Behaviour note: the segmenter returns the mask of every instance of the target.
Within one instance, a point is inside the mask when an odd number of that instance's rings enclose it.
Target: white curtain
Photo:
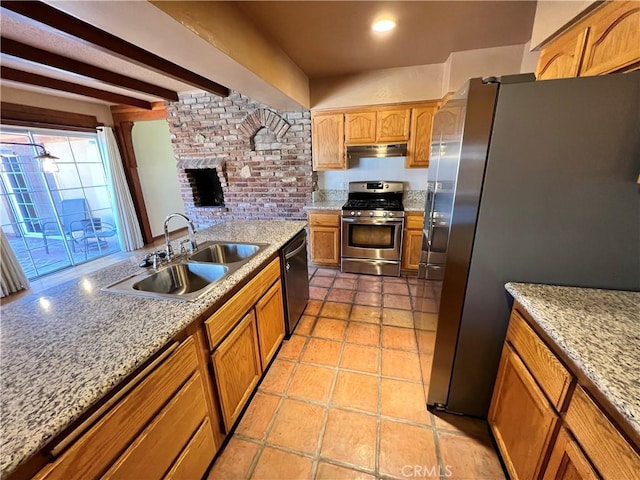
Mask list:
[[[15,255],[8,242],[3,230],[0,228],[0,251],[1,289],[1,296],[4,297],[29,287],[29,283]]]
[[[98,135],[100,147],[106,160],[107,174],[108,175],[116,208],[116,224],[121,248],[125,251],[131,251],[143,247],[144,243],[130,192],[127,183],[121,158],[113,131],[112,127],[100,127],[98,130]]]

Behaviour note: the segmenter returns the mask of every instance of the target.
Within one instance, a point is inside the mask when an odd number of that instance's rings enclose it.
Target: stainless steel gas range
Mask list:
[[[348,199],[342,208],[341,237],[341,271],[346,272],[379,275],[400,276],[402,239],[404,223],[404,210],[402,199],[404,186],[403,182],[377,181],[366,181],[362,182],[350,182]]]

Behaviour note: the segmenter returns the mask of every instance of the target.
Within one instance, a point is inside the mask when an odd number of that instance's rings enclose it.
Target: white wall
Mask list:
[[[532,48],[537,48],[544,42],[565,27],[570,22],[586,9],[594,4],[596,0],[576,0],[564,1],[560,0],[544,1],[537,1],[531,40],[530,43]]]
[[[176,161],[171,144],[168,123],[164,120],[135,122],[132,132],[132,136],[142,190],[153,237],[163,235],[163,223],[167,215],[174,212],[185,213],[184,205],[181,197],[176,168]],[[177,228],[181,228],[185,225],[180,224]]]
[[[318,172],[318,186],[319,190],[347,190],[349,181],[366,181],[370,180],[401,181],[405,182],[405,190],[426,190],[426,175],[427,169],[404,169],[405,157],[390,157],[388,158],[364,158],[356,160],[350,160],[347,170],[328,171]]]

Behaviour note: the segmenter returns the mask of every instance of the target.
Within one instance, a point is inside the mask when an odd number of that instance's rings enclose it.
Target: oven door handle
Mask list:
[[[351,223],[370,224],[377,225],[402,224],[404,219],[392,220],[379,220],[364,218],[342,218],[343,222]]]

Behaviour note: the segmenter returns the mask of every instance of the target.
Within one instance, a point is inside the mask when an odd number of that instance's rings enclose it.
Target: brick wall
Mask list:
[[[303,207],[311,198],[312,185],[316,178],[311,161],[311,127],[310,112],[280,112],[236,92],[232,91],[226,99],[204,92],[181,94],[178,102],[167,103],[167,115],[186,214],[200,227],[211,225],[221,218],[258,218],[262,219],[281,218],[302,219],[306,217]],[[190,186],[184,170],[188,168],[204,168],[205,164],[209,169],[214,166],[221,171],[225,208],[207,207],[195,207]]]

